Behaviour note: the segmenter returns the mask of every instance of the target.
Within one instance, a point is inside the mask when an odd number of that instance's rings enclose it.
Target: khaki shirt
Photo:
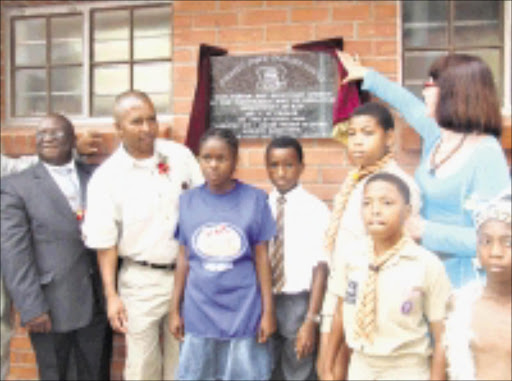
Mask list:
[[[429,335],[429,322],[441,321],[445,318],[447,302],[451,291],[451,286],[442,262],[432,253],[410,240],[399,253],[388,261],[379,272],[377,288],[377,329],[373,344],[364,343],[354,337],[356,313],[368,273],[368,261],[367,245],[358,252],[346,253],[335,273],[333,281],[334,293],[343,300],[343,320],[346,340],[349,347],[369,355],[384,356],[410,354],[429,356],[432,351]]]
[[[95,171],[88,185],[87,204],[84,223],[82,229],[86,246],[96,249],[107,249],[117,245],[120,256],[142,261],[146,261],[157,264],[168,264],[175,260],[178,250],[178,244],[174,237],[178,216],[179,196],[184,190],[201,184],[203,180],[198,163],[191,152],[183,145],[158,138],[155,143],[155,155],[149,159],[137,160],[130,156],[121,145],[113,155]],[[160,173],[158,163],[166,159],[169,169],[167,173]]]

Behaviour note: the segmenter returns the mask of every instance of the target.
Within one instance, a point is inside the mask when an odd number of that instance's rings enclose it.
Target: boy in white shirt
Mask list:
[[[266,150],[266,164],[268,175],[275,189],[270,194],[269,201],[272,212],[277,222],[277,235],[271,243],[269,252],[272,266],[274,301],[277,321],[277,331],[273,337],[274,369],[271,379],[304,380],[315,377],[315,363],[321,307],[325,288],[328,269],[323,247],[324,237],[329,219],[329,211],[326,205],[315,196],[305,190],[299,183],[299,179],[304,169],[303,152],[300,143],[294,138],[283,136],[272,140]]]

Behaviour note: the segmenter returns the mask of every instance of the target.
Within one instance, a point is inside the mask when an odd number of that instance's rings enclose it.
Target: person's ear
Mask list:
[[[389,152],[391,152],[394,146],[395,140],[395,133],[394,129],[390,129],[385,132],[385,139],[386,147]]]
[[[410,204],[406,204],[408,205],[405,205],[402,216],[402,221],[404,222],[408,220],[408,218],[410,218],[412,214],[412,207]]]

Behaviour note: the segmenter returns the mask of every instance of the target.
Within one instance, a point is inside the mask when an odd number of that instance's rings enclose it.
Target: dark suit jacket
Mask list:
[[[51,317],[54,332],[65,332],[86,326],[91,321],[95,308],[95,287],[93,279],[99,280],[95,252],[86,248],[81,237],[80,224],[65,197],[43,164],[39,164],[15,175],[8,176],[2,179],[0,200],[1,208],[1,270],[4,277],[6,286],[20,314],[22,325],[48,311]],[[87,182],[93,169],[76,161],[81,190],[85,193]]]

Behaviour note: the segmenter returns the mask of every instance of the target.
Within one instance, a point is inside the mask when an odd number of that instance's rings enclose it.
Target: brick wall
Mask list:
[[[174,94],[173,99],[174,115],[169,126],[163,126],[162,135],[183,143],[186,133],[196,81],[196,66],[199,43],[207,43],[227,48],[231,54],[242,54],[266,52],[288,52],[294,43],[323,38],[342,36],[345,41],[345,50],[351,53],[358,53],[363,63],[373,67],[394,80],[398,80],[400,56],[398,41],[397,1],[272,1],[268,0],[240,1],[175,1],[172,18],[174,27],[173,47],[174,51]],[[305,187],[329,203],[349,168],[344,150],[339,144],[327,139],[303,139],[307,168],[302,179]],[[268,140],[242,140],[238,175],[241,179],[269,190],[263,160],[264,148]],[[34,130],[25,126],[5,126],[5,99],[2,95],[1,106],[1,138],[2,152],[12,155],[33,154],[35,147]],[[16,332],[11,345],[11,358],[12,366],[10,379],[36,379],[37,373],[34,357],[25,331],[17,325]],[[411,174],[418,162],[420,143],[418,136],[399,121],[396,148],[398,160]],[[114,343],[113,379],[120,380],[125,350],[122,337],[116,336]],[[96,160],[101,161],[119,144],[111,125],[94,127],[103,133],[105,149]],[[2,8],[10,6],[41,6],[45,4],[61,4],[65,1],[2,1]],[[5,95],[5,43],[8,33],[2,33],[1,49],[1,94]],[[508,128],[503,140],[508,149],[507,153],[510,163],[510,117],[506,121]],[[92,126],[85,123],[76,126],[79,133]],[[2,16],[2,32],[8,30]]]

